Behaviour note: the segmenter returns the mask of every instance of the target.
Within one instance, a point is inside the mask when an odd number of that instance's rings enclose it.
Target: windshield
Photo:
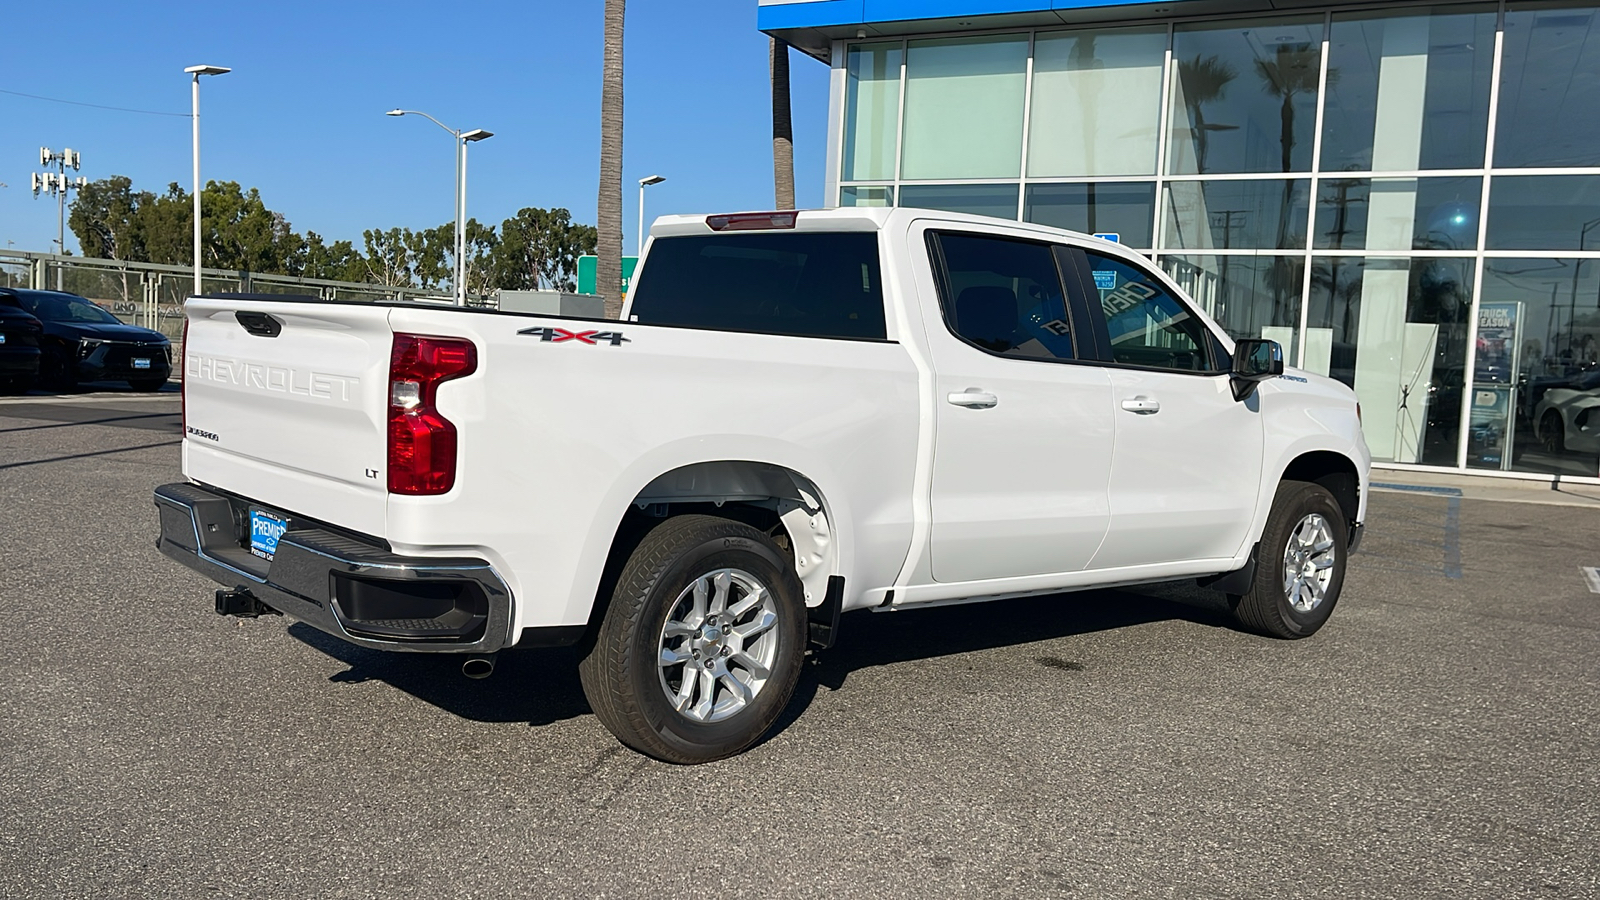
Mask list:
[[[99,306],[82,299],[71,297],[28,297],[23,299],[24,306],[37,317],[45,321],[60,321],[111,324],[121,324],[117,318]]]

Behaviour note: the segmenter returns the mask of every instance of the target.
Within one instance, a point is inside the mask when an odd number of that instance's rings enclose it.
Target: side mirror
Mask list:
[[[1254,392],[1256,385],[1265,380],[1283,374],[1284,370],[1282,346],[1274,341],[1262,339],[1241,339],[1236,342],[1231,368],[1231,381],[1235,399],[1242,402]]]

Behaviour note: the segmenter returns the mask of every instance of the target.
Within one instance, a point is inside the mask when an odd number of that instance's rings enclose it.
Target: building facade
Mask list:
[[[979,213],[1110,235],[1150,256],[1234,336],[1277,339],[1293,363],[1351,384],[1360,397],[1372,455],[1386,464],[1596,480],[1600,473],[1600,2],[1383,3],[1216,0],[1142,3],[1059,0],[760,0],[760,27],[833,67],[826,194],[828,205],[903,205]]]

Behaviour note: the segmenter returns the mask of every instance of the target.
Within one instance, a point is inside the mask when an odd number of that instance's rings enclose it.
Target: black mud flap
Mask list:
[[[830,576],[824,601],[818,607],[808,608],[808,643],[810,650],[826,650],[834,645],[838,633],[845,580],[843,576]]]
[[[1199,587],[1212,589],[1230,595],[1242,595],[1248,593],[1253,586],[1257,565],[1257,555],[1259,548],[1259,543],[1253,547],[1245,565],[1239,569],[1231,572],[1195,579]]]

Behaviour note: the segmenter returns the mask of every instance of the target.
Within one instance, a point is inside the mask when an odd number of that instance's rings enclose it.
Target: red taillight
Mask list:
[[[714,231],[764,230],[773,229],[791,229],[795,227],[798,213],[791,211],[779,212],[747,213],[707,216],[706,225]]]
[[[401,334],[394,334],[391,355],[388,431],[388,490],[393,493],[412,495],[434,495],[446,493],[453,487],[456,467],[457,436],[455,426],[435,409],[437,387],[442,382],[472,374],[476,368],[476,346],[468,340]]]

